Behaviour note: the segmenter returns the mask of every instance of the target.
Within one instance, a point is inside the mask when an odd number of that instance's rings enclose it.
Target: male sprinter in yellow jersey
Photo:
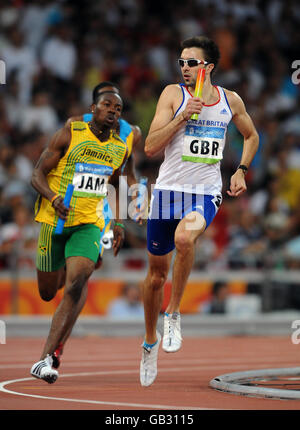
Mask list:
[[[109,91],[102,94],[94,101],[92,120],[88,123],[77,121],[71,122],[56,133],[35,167],[32,178],[32,185],[40,194],[36,207],[36,221],[42,222],[37,251],[37,271],[39,292],[43,300],[49,301],[55,296],[58,289],[65,284],[64,296],[53,317],[49,334],[39,361],[32,366],[30,374],[53,384],[59,375],[53,364],[53,353],[67,333],[72,329],[85,301],[87,293],[87,281],[94,269],[98,259],[100,234],[104,224],[103,216],[99,211],[106,195],[108,182],[117,188],[120,172],[127,158],[127,145],[111,130],[116,118],[121,114],[123,103],[119,95]],[[116,216],[114,230],[113,250],[116,256],[123,243],[124,237],[123,227],[118,218],[118,189],[116,195]],[[69,210],[64,206],[63,197],[70,182],[75,186]],[[62,235],[54,234],[58,218],[65,219],[65,226]]]
[[[116,115],[115,121],[112,127],[124,142],[127,144],[128,150],[127,160],[123,166],[122,171],[122,175],[124,175],[127,181],[128,186],[130,187],[138,183],[135,172],[135,167],[133,149],[141,142],[142,136],[140,128],[136,125],[130,124],[121,117]],[[119,94],[119,88],[112,81],[103,81],[94,87],[92,95],[93,103],[91,110],[92,112],[94,103],[98,96],[104,92],[109,91]],[[111,215],[109,206],[107,200],[104,200],[105,220],[105,226],[101,233],[101,239],[110,229],[111,224],[110,219]],[[79,121],[90,122],[93,113],[86,113],[79,116],[75,116],[68,119],[67,124],[73,121],[81,120]],[[101,265],[104,248],[100,240],[100,246],[99,259],[96,268],[99,268]],[[142,216],[143,216],[141,211],[137,216],[136,220],[141,222]],[[132,198],[136,198],[134,194]]]
[[[126,144],[128,150],[127,155],[127,159],[122,167],[122,175],[124,175],[127,181],[129,187],[137,183],[135,172],[133,149],[140,143],[142,137],[140,128],[136,125],[132,125],[120,117],[121,113],[120,112],[116,112],[114,123],[111,128],[115,131]],[[94,108],[100,95],[107,91],[119,94],[119,89],[113,82],[107,81],[103,81],[94,87],[92,94],[92,98],[91,113],[86,113],[82,115],[70,117],[66,122],[66,126],[68,126],[75,121],[91,122]],[[96,265],[96,270],[101,267],[104,250],[104,243],[105,239],[109,234],[111,227],[112,213],[106,198],[104,198],[103,201],[104,226],[101,232],[99,247],[99,256]],[[60,358],[62,354],[64,345],[71,333],[71,328],[65,335],[57,347],[53,354],[53,366],[57,369],[60,365]],[[143,216],[142,211],[140,211],[137,215],[136,221],[141,222]],[[83,307],[86,301],[82,299],[78,306],[78,314],[81,310],[79,306]],[[133,195],[133,199],[137,196]]]

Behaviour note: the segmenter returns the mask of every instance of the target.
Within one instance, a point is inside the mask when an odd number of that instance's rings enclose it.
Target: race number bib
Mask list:
[[[109,178],[113,172],[113,168],[109,166],[103,166],[95,164],[80,163],[76,163],[75,168],[73,179],[74,190],[73,195],[79,197],[105,197],[107,194],[107,185]]]
[[[187,161],[210,164],[218,163],[223,157],[223,150],[225,133],[225,129],[220,127],[212,127],[188,124],[186,127],[183,146],[182,159],[183,161]]]

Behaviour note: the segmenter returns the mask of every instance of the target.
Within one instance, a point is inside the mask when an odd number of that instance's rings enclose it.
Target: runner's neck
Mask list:
[[[202,96],[201,98],[204,100],[205,105],[211,105],[217,102],[219,98],[219,93],[216,87],[214,86],[209,82],[205,82],[203,87]],[[195,88],[193,87],[187,87],[192,96],[194,96]]]

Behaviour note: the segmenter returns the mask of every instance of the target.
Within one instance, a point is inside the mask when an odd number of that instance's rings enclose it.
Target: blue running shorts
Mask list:
[[[175,247],[174,237],[177,226],[181,220],[188,214],[193,211],[199,212],[206,219],[206,228],[211,224],[222,202],[222,195],[214,196],[180,192],[176,191],[154,189],[151,200],[150,205],[149,215],[147,223],[147,248],[150,253],[156,255],[164,255],[172,251]]]

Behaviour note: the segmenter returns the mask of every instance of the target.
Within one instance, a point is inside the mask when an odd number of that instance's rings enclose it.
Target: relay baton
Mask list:
[[[71,184],[68,184],[66,192],[64,199],[64,204],[68,209],[69,207],[72,196],[74,188],[75,187]],[[66,221],[60,218],[59,218],[56,226],[55,233],[56,234],[61,234],[63,230],[65,222]]]
[[[195,89],[194,97],[200,97],[201,99],[203,87],[205,74],[205,70],[204,68],[198,70],[197,79]],[[198,114],[193,114],[191,117],[192,120],[197,120],[198,118]]]

